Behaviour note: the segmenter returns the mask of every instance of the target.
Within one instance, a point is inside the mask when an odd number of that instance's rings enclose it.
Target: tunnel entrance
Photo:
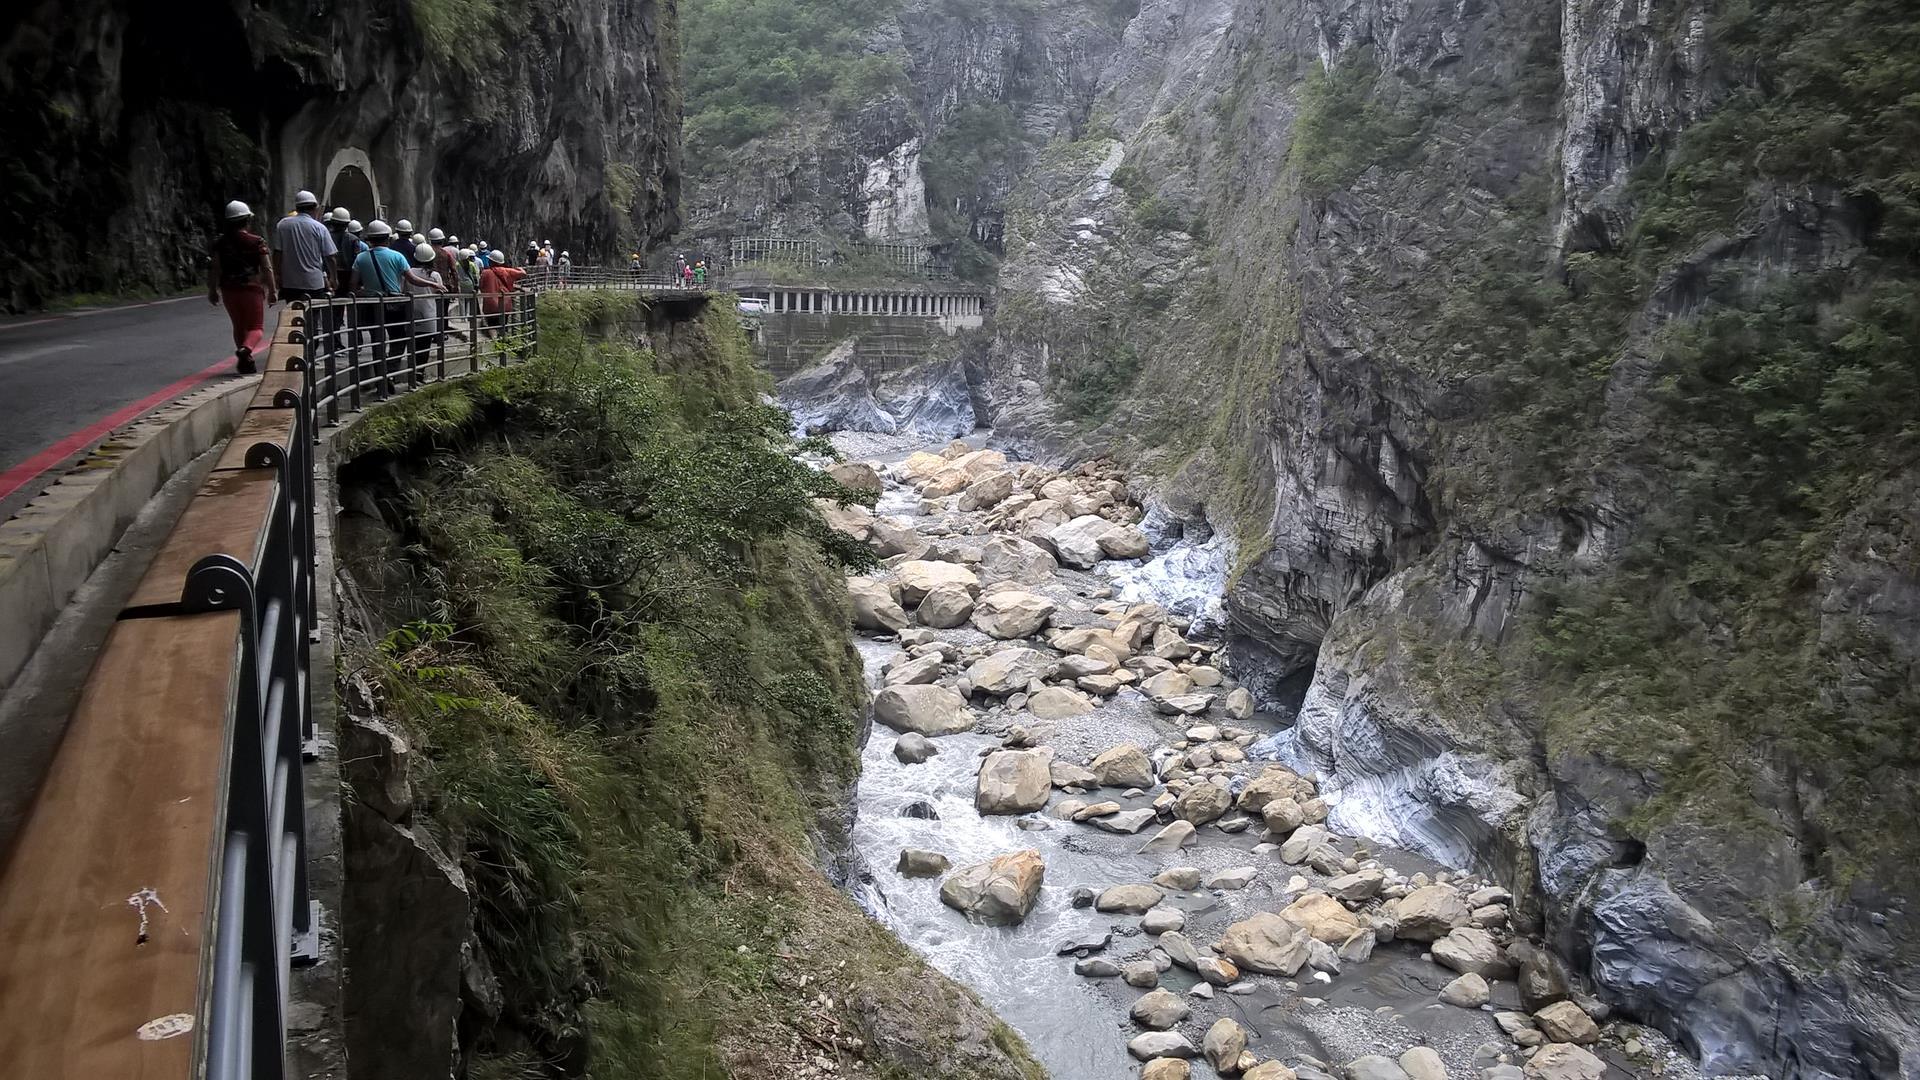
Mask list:
[[[366,222],[381,216],[372,179],[360,166],[348,164],[341,167],[332,175],[324,201],[328,208],[343,206],[349,209],[355,219]]]

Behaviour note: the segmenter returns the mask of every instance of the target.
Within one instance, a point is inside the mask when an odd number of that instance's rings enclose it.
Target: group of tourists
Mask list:
[[[675,275],[685,288],[704,287],[708,279],[708,268],[705,260],[700,258],[690,263],[684,254],[677,254],[676,258]],[[635,258],[637,268],[638,254]]]
[[[409,220],[359,222],[344,206],[324,213],[312,191],[296,192],[292,211],[273,225],[271,242],[251,229],[253,214],[246,202],[228,202],[218,235],[210,248],[209,303],[225,306],[232,325],[237,371],[243,375],[257,370],[253,357],[263,338],[265,308],[277,301],[309,301],[351,295],[376,300],[356,321],[350,332],[366,334],[376,366],[386,373],[386,362],[412,353],[416,365],[447,330],[447,303],[438,297],[455,292],[478,295],[481,320],[474,332],[501,335],[513,310],[514,294],[531,270],[543,279],[565,279],[573,268],[569,251],[555,252],[551,241],[529,243],[525,266],[515,266],[499,248],[489,248],[485,240],[464,247],[458,238],[436,227],[417,233]],[[343,329],[335,309],[319,308],[309,332],[336,333]]]

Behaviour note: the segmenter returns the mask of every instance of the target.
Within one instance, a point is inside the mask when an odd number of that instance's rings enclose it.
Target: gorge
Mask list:
[[[557,233],[582,267],[700,261],[716,286],[672,298],[571,288],[538,293],[539,355],[371,408],[330,450],[339,506],[345,1075],[354,1078],[708,1077],[999,1080],[1619,1080],[1626,1077],[1894,1080],[1920,1066],[1920,58],[1920,10],[1906,0],[438,0],[152,4],[85,0],[0,16],[0,239],[9,312],[96,294],[163,295],[195,284],[213,211],[236,195],[275,209],[296,189],[513,241]]]

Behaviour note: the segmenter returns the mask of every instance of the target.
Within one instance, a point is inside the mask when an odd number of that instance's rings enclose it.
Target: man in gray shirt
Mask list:
[[[338,252],[331,234],[319,218],[318,201],[310,191],[302,190],[295,194],[295,213],[283,218],[275,225],[273,245],[276,256],[276,269],[282,301],[325,299],[334,286],[332,257]]]

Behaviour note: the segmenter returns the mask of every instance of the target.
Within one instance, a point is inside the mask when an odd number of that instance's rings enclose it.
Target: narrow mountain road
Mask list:
[[[222,309],[208,305],[202,293],[185,297],[123,306],[0,320],[0,519],[18,510],[51,476],[99,443],[109,432],[211,380],[233,377],[229,324]],[[281,307],[268,311],[266,332],[273,333]]]

